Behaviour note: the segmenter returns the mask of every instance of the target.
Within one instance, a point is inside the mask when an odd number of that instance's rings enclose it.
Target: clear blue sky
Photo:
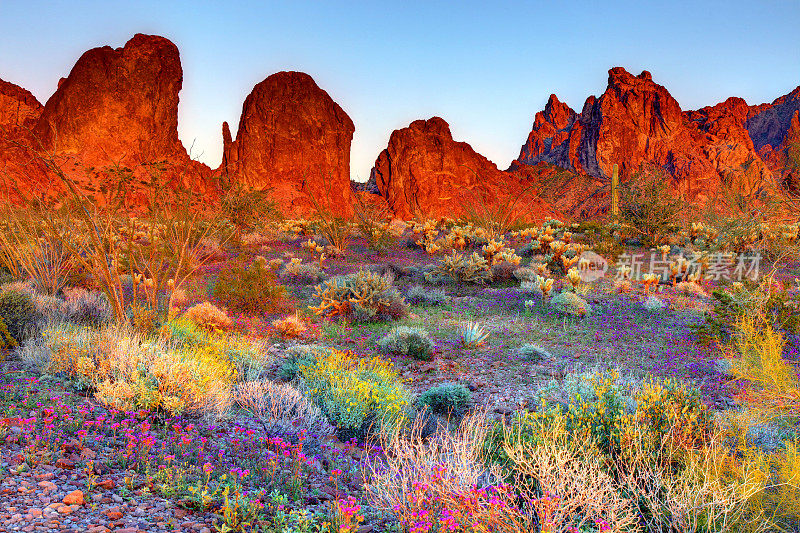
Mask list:
[[[344,108],[356,125],[352,149],[352,178],[365,181],[378,153],[386,146],[390,133],[416,119],[439,115],[449,122],[455,138],[469,143],[503,169],[515,158],[530,129],[535,112],[541,110],[552,92],[579,112],[587,96],[604,92],[608,68],[621,65],[636,74],[645,68],[676,97],[684,110],[717,103],[734,94],[752,104],[770,101],[800,85],[800,1],[682,1],[556,1],[537,2],[475,1],[445,2],[432,1],[363,2],[239,1],[223,2],[152,0],[130,2],[65,0],[0,0],[0,78],[25,87],[44,103],[84,50],[101,45],[121,46],[136,32],[159,34],[171,39],[180,48],[184,77],[179,114],[179,136],[187,147],[194,143],[194,155],[214,168],[221,160],[221,122],[227,120],[235,133],[243,100],[256,83],[278,70],[305,70]]]

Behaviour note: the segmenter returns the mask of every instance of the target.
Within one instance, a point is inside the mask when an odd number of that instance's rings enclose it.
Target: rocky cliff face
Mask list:
[[[664,169],[676,191],[695,201],[702,201],[715,193],[723,182],[729,184],[737,191],[747,191],[772,182],[771,170],[758,155],[748,125],[755,125],[753,110],[742,99],[732,98],[720,104],[693,112],[683,112],[678,103],[664,87],[654,82],[650,73],[645,71],[635,77],[620,66],[609,71],[607,90],[599,98],[589,97],[578,115],[552,95],[544,112],[537,114],[528,140],[522,147],[519,158],[511,165],[510,171],[541,162],[551,163],[579,174],[604,179],[610,176],[613,165],[618,163],[622,179],[627,179],[644,164],[654,164]],[[769,109],[761,109],[762,121],[772,120],[762,113],[769,113]]]
[[[221,171],[235,177],[256,190],[272,189],[272,196],[283,210],[296,214],[306,214],[314,209],[314,200],[323,207],[343,216],[349,216],[353,213],[350,201],[350,146],[355,128],[353,122],[340,106],[304,72],[281,72],[272,75],[256,85],[244,103],[236,139],[232,139],[227,123],[223,124],[224,155]]]
[[[112,186],[116,177],[104,170],[116,164],[134,169],[133,175],[127,187],[129,204],[140,205],[148,196],[146,189],[154,171],[144,165],[161,161],[162,169],[156,172],[171,190],[191,190],[201,195],[215,195],[215,188],[208,178],[210,171],[206,166],[191,160],[178,138],[177,127],[179,93],[182,83],[182,70],[177,46],[163,37],[137,34],[121,48],[102,47],[89,50],[81,56],[67,77],[61,80],[56,91],[42,108],[25,90],[12,92],[25,106],[18,106],[14,118],[32,129],[31,134],[24,138],[27,149],[24,155],[18,149],[13,157],[18,167],[22,160],[36,164],[36,154],[40,149],[55,155],[61,169],[86,193],[102,202],[108,198],[104,190]],[[55,196],[64,193],[63,185],[53,174],[47,174],[48,193]],[[26,173],[12,172],[11,179],[25,186]],[[13,118],[8,110],[1,114],[4,122]]]
[[[30,92],[12,83],[0,79],[0,127],[9,130],[19,128],[31,128],[35,125],[41,114],[43,106]]]
[[[117,161],[136,163],[178,158],[188,159],[177,133],[178,95],[182,85],[182,71],[178,49],[173,43],[162,37],[137,34],[121,48],[102,47],[90,50],[84,53],[47,103],[34,131],[47,149],[64,154],[79,154],[82,160],[87,163]]]
[[[31,128],[35,126],[43,107],[30,92],[12,83],[0,79],[0,201],[5,201],[7,197],[16,198],[28,191],[46,189],[49,180],[45,168],[32,155],[26,147],[32,144]]]
[[[370,181],[375,183],[380,194],[385,199],[396,217],[408,219],[420,214],[436,218],[462,216],[469,208],[478,209],[483,205],[497,205],[508,201],[512,195],[519,194],[524,187],[518,178],[500,170],[490,161],[473,150],[469,144],[453,140],[448,123],[438,116],[427,120],[416,120],[407,127],[394,131],[391,135],[387,148],[380,153],[371,172]],[[523,198],[519,206],[529,211],[530,218],[538,218],[545,210],[538,198],[530,205],[529,199]]]

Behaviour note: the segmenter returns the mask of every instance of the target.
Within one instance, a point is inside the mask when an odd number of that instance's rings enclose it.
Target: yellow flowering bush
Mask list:
[[[401,381],[391,362],[378,357],[369,359],[357,357],[350,352],[343,352],[332,349],[316,349],[313,362],[299,365],[299,377],[313,400],[323,411],[338,431],[360,437],[370,430],[369,425],[374,423],[380,432],[397,427],[405,417],[405,411],[410,399],[410,394]]]
[[[189,411],[208,413],[220,413],[230,405],[232,387],[238,375],[230,353],[243,351],[224,338],[211,338],[207,342],[170,347],[160,342],[145,342],[134,332],[125,328],[112,326],[101,329],[64,325],[47,329],[43,332],[45,343],[51,354],[45,370],[51,373],[64,373],[87,389],[96,391],[97,400],[122,410],[146,409],[173,414]]]

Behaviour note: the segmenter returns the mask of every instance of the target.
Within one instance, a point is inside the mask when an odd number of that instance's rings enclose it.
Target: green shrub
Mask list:
[[[642,244],[647,248],[660,244],[663,238],[671,232],[678,230],[681,224],[681,217],[686,204],[676,196],[669,186],[669,181],[665,176],[662,169],[650,166],[642,168],[620,184],[619,188],[620,198],[620,221],[627,232],[641,239]]]
[[[204,344],[208,341],[208,333],[193,322],[184,317],[168,321],[162,328],[162,335],[177,346],[182,347],[187,346],[198,346]]]
[[[314,359],[312,363],[299,365],[299,376],[301,384],[315,403],[320,407],[336,430],[341,441],[351,438],[365,439],[375,433],[390,433],[405,421],[410,395],[396,371],[392,367],[392,363],[377,357],[369,359],[356,357],[351,354],[331,349],[314,350]]]
[[[385,276],[369,271],[362,270],[353,274],[337,276],[315,287],[316,292],[313,298],[316,305],[308,306],[312,311],[327,318],[342,317],[357,322],[379,321],[402,318],[408,315],[409,307],[396,287],[391,276]]]
[[[262,257],[258,259],[248,266],[246,261],[240,259],[233,262],[220,272],[213,293],[214,297],[220,300],[225,307],[234,312],[251,313],[271,313],[287,309],[287,293],[285,288],[276,282],[274,272],[268,268],[266,261]]]
[[[428,332],[422,328],[403,326],[399,326],[394,328],[386,335],[378,341],[378,346],[381,352],[397,354],[413,357],[417,359],[428,360],[432,359],[434,344]]]
[[[5,289],[0,292],[0,317],[6,325],[9,333],[17,343],[21,344],[40,329],[44,316],[37,309],[30,294],[26,292]]]
[[[4,321],[0,317],[0,363],[4,358],[4,351],[15,348],[19,345],[14,338],[13,338],[8,330],[7,326]]]
[[[428,406],[436,414],[442,416],[451,416],[460,417],[465,413],[472,399],[470,391],[460,383],[447,383],[430,389],[423,393],[418,400],[419,404]]]
[[[517,354],[520,359],[528,361],[538,362],[544,359],[552,359],[553,357],[551,353],[544,349],[536,345],[530,344],[526,344],[517,349]]]
[[[318,353],[329,353],[330,349],[317,346],[293,346],[285,351],[283,360],[280,365],[278,372],[279,378],[287,382],[292,380],[297,376],[301,366],[310,365],[315,362]]]
[[[406,295],[407,301],[413,305],[432,306],[440,306],[446,304],[448,300],[447,293],[441,289],[432,289],[424,286],[416,285],[409,288]]]
[[[550,305],[557,311],[562,314],[582,317],[591,314],[591,307],[585,300],[573,292],[569,291],[563,291],[552,298]]]

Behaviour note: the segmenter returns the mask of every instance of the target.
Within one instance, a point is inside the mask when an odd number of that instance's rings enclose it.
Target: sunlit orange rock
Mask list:
[[[179,94],[182,84],[182,69],[177,47],[165,37],[137,34],[121,48],[101,47],[89,50],[80,57],[67,77],[60,81],[57,89],[45,105],[33,130],[33,146],[55,155],[62,170],[86,193],[102,200],[107,196],[106,189],[113,189],[115,176],[103,171],[117,164],[134,170],[134,177],[127,186],[130,194],[128,202],[135,205],[147,201],[147,184],[151,174],[160,174],[171,190],[192,190],[202,195],[214,193],[214,186],[207,178],[211,172],[209,168],[191,159],[178,138],[177,127]],[[157,162],[163,163],[160,171],[146,166]],[[55,179],[53,186],[57,188],[59,184]]]
[[[655,164],[664,169],[676,193],[696,202],[703,201],[717,192],[724,181],[738,191],[746,191],[772,180],[771,172],[757,154],[744,123],[735,117],[746,117],[748,112],[741,99],[732,99],[715,107],[686,113],[664,87],[653,82],[651,74],[645,70],[636,77],[619,66],[609,71],[607,90],[598,98],[588,97],[580,114],[576,114],[553,96],[544,112],[537,114],[532,131],[511,169],[544,161],[554,164],[579,174],[607,180],[614,164],[619,165],[621,179],[625,180],[645,164]]]
[[[324,208],[343,216],[352,216],[350,192],[350,146],[355,127],[347,113],[307,74],[300,72],[280,72],[270,76],[255,86],[244,102],[236,138],[232,139],[227,123],[223,124],[224,157],[220,172],[232,176],[256,190],[272,189],[271,196],[285,213],[295,215],[307,214],[314,211],[314,201]]]
[[[454,141],[448,123],[438,116],[425,120],[416,120],[407,127],[395,131],[391,134],[387,148],[380,153],[372,170],[370,178],[397,218],[408,219],[418,215],[436,218],[449,217],[457,218],[483,206],[497,206],[520,194],[524,187],[516,177],[500,170],[489,160],[473,150],[469,143]],[[526,197],[519,202],[518,208],[526,210],[527,218],[535,219],[543,216],[544,207],[538,199]]]
[[[35,125],[41,114],[43,106],[29,91],[12,83],[0,79],[0,134],[4,128],[8,134],[11,129],[22,128],[31,128]]]

